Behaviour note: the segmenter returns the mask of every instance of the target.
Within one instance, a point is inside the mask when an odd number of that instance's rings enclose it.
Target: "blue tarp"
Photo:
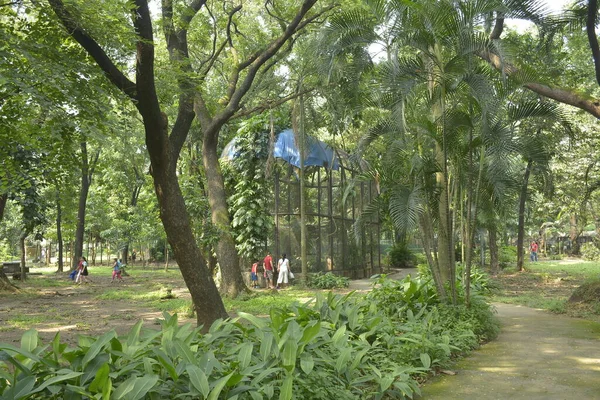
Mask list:
[[[339,162],[333,149],[323,142],[307,136],[307,154],[303,165],[310,166],[319,166],[339,170]],[[274,147],[274,157],[279,158],[299,168],[300,166],[300,159],[299,150],[296,144],[292,129],[286,129],[278,134]],[[236,137],[225,146],[220,158],[233,159],[239,155],[237,148],[237,141]]]

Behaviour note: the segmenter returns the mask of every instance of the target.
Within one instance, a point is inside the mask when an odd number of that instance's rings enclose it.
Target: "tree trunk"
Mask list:
[[[569,237],[571,242],[571,246],[570,253],[576,255],[580,254],[580,246],[578,240],[580,234],[579,230],[577,226],[577,216],[574,212],[570,216],[570,224]]]
[[[26,251],[25,240],[27,235],[23,233],[20,237],[21,260],[21,280],[23,283],[26,279],[26,269],[25,271],[26,265]]]
[[[450,210],[448,188],[447,175],[443,171],[437,173],[437,181],[439,189],[438,218],[438,224],[439,228],[438,237],[438,258],[440,277],[443,284],[449,284],[450,290],[450,299],[454,303],[456,302],[455,281],[455,267]],[[437,161],[443,166],[446,160],[440,159],[444,156],[442,151],[438,146],[437,153]]]
[[[442,279],[438,259],[434,256],[437,252],[434,247],[434,233],[431,221],[430,211],[426,210],[420,215],[419,219],[422,236],[424,250],[433,279],[439,298],[443,301],[447,299],[447,295],[443,280]]]
[[[492,224],[488,229],[489,240],[490,260],[491,273],[494,275],[498,274],[500,269],[499,264],[499,257],[497,241],[497,229],[495,224]]]
[[[167,272],[168,272],[169,264],[169,251],[168,244],[165,240],[165,250],[164,248],[165,262],[164,271]]]
[[[142,186],[139,184],[135,184],[132,191],[130,202],[130,209],[134,209],[136,207],[138,199]],[[122,258],[126,264],[128,263],[130,242],[131,242],[131,233],[128,228],[128,233],[127,242],[123,250]],[[134,168],[135,173],[136,177],[136,182],[138,182],[142,179],[138,173],[137,168]],[[127,216],[129,222],[131,215],[129,212]]]
[[[218,291],[194,237],[184,199],[180,188],[176,171],[176,160],[172,156],[168,133],[168,124],[166,115],[161,113],[157,102],[152,102],[147,96],[142,96],[138,108],[143,117],[146,136],[146,142],[151,162],[151,168],[154,186],[160,210],[160,217],[181,273],[190,292],[196,313],[198,325],[208,329],[215,320],[228,317]],[[143,81],[138,76],[138,85],[144,85]],[[152,81],[146,83],[154,89]]]
[[[526,167],[523,183],[520,194],[519,203],[518,231],[517,246],[517,270],[522,272],[524,263],[524,250],[525,220],[525,207],[527,194],[528,184],[529,179],[533,163],[533,161],[529,160]]]
[[[307,244],[308,240],[307,236],[306,217],[306,204],[305,181],[305,168],[304,161],[306,157],[306,136],[304,120],[304,108],[303,95],[299,99],[294,105],[295,111],[299,108],[298,112],[294,112],[294,131],[297,149],[299,149],[300,161],[299,175],[300,197],[300,236],[302,284],[308,286],[308,275]]]
[[[90,166],[90,160],[88,159],[87,146],[86,142],[81,142],[82,160],[81,174],[82,174],[81,186],[79,195],[76,231],[74,248],[72,251],[72,266],[77,266],[79,259],[83,254],[83,249],[87,200],[92,180],[94,165],[99,156],[99,150],[96,154],[95,157]]]
[[[221,270],[221,284],[220,289],[221,293],[230,297],[234,298],[247,289],[242,277],[238,256],[233,237],[230,230],[230,219],[227,206],[223,177],[220,168],[218,160],[216,138],[205,133],[203,143],[203,161],[207,182],[207,188],[212,222],[216,226],[220,233],[216,251],[218,260]]]
[[[57,234],[58,250],[58,257],[57,255],[58,267],[57,272],[63,272],[64,270],[63,250],[63,246],[62,227],[61,228],[62,220],[62,210],[59,198],[59,194],[57,192],[57,197],[56,204],[57,208],[56,223]]]
[[[5,274],[3,270],[2,266],[0,266],[0,292],[5,291],[10,291],[12,292],[17,291],[17,288],[10,282],[8,278]],[[8,197],[8,194],[2,194],[0,197],[0,223],[2,220],[4,211]]]
[[[0,194],[0,221],[2,221],[4,212],[8,198],[8,193],[2,193],[4,194]]]

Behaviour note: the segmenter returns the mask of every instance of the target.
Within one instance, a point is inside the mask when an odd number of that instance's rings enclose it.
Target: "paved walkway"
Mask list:
[[[521,306],[502,304],[495,304],[502,324],[502,332],[497,340],[485,345],[457,364],[454,369],[458,374],[454,376],[445,375],[435,378],[424,386],[422,399],[433,400],[439,399],[450,400],[506,400],[510,399],[545,400],[589,400],[600,399],[600,324],[553,314]]]

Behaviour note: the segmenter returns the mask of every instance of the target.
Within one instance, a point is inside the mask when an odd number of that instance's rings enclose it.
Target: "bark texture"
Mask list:
[[[207,182],[207,189],[212,222],[219,229],[219,239],[216,251],[218,260],[221,270],[221,293],[230,297],[235,297],[247,288],[243,280],[239,263],[239,258],[230,228],[230,218],[227,206],[224,182],[218,160],[217,148],[211,137],[205,136],[203,143],[203,161]]]

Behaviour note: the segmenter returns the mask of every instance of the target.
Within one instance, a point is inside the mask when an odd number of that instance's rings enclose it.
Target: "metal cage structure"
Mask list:
[[[332,148],[323,142],[310,137],[306,138],[307,149],[304,162],[300,164],[300,153],[292,130],[288,129],[279,133],[273,147],[272,155],[276,161],[273,167],[273,193],[265,194],[273,199],[271,212],[274,222],[274,230],[265,245],[277,258],[285,252],[292,264],[292,269],[299,271],[301,263],[301,209],[300,182],[299,177],[300,165],[304,166],[305,211],[307,235],[307,261],[310,272],[329,272],[353,278],[369,277],[382,271],[379,216],[362,217],[362,224],[355,224],[358,218],[377,195],[377,187],[375,181],[355,183],[354,179],[362,170],[360,163],[352,161],[346,152]],[[238,153],[236,138],[225,147],[221,158],[235,159]]]
[[[348,277],[359,278],[369,277],[381,271],[380,230],[376,217],[362,223],[356,236],[354,225],[358,217],[377,194],[375,182],[362,182],[349,189],[350,180],[356,177],[357,171],[349,166],[350,162],[347,157],[340,157],[341,151],[336,151],[340,164],[338,170],[324,166],[305,166],[305,208],[307,235],[307,253],[309,272],[331,272]],[[267,243],[268,247],[275,249],[275,255],[286,253],[292,262],[292,267],[299,270],[301,248],[300,237],[300,183],[298,173],[298,168],[284,161],[279,161],[274,174],[274,207],[272,213],[274,217],[274,228],[273,243]]]

